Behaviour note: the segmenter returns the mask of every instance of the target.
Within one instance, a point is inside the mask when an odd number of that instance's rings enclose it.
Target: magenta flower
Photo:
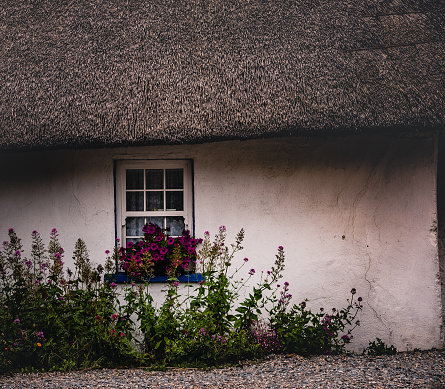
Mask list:
[[[356,294],[356,289],[354,288],[351,289],[351,294],[354,294],[352,295]]]
[[[246,262],[248,262],[248,258],[246,258],[242,259]]]
[[[105,250],[105,254],[107,255],[111,252],[109,250]]]
[[[20,320],[19,319],[15,319],[14,322],[16,323],[20,323]]]
[[[278,249],[279,251],[283,251],[284,250],[283,246],[279,246]]]
[[[248,274],[253,275],[255,274],[255,269],[251,269]]]

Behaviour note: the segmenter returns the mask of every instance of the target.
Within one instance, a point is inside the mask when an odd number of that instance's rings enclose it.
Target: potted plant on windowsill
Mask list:
[[[181,275],[187,272],[193,271],[196,260],[196,248],[198,244],[202,243],[202,239],[197,239],[191,235],[188,230],[183,231],[182,236],[174,237],[167,235],[166,231],[151,222],[143,227],[144,234],[142,238],[139,242],[128,242],[126,246],[119,249],[119,268],[125,272],[130,277],[136,279],[149,279],[155,276],[163,276],[167,275],[173,277]]]

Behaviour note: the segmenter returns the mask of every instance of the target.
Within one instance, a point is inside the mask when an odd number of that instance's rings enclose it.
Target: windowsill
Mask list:
[[[122,284],[135,282],[138,283],[142,283],[146,281],[145,279],[135,280],[128,276],[124,273],[118,273],[114,274],[104,274],[104,281],[114,282],[117,284]],[[204,280],[204,278],[201,273],[194,273],[192,274],[186,274],[176,277],[180,283],[197,283]],[[149,279],[149,283],[168,283],[168,276],[156,276]]]

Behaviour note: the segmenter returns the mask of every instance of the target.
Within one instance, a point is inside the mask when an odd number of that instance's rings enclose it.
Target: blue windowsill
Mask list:
[[[114,282],[118,284],[122,284],[134,282],[143,282],[148,281],[144,279],[136,280],[131,278],[124,273],[117,273],[115,274],[104,274],[104,281]],[[180,283],[197,283],[204,280],[204,278],[201,273],[196,273],[192,274],[186,274],[176,277]],[[168,276],[156,276],[147,280],[151,283],[164,283],[168,282]]]

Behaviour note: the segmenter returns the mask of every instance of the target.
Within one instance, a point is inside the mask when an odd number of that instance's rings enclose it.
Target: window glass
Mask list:
[[[166,175],[166,189],[183,189],[183,169],[166,169],[165,173]]]
[[[126,172],[126,189],[144,189],[144,181],[143,174],[144,170],[142,169],[128,169]]]
[[[145,221],[145,217],[127,217],[126,220],[126,235],[129,236],[135,236],[139,237],[143,235],[143,233],[142,229],[144,225]]]
[[[181,191],[170,191],[166,192],[166,210],[178,211],[182,211],[183,209],[183,192]]]
[[[144,209],[144,192],[126,192],[126,210],[129,211],[143,211]]]
[[[146,189],[164,189],[164,170],[162,169],[147,169],[146,172]]]
[[[152,223],[158,226],[158,227],[165,228],[164,221],[164,217],[147,217],[146,220],[146,224]]]
[[[185,228],[185,224],[184,219],[183,217],[166,217],[166,228],[169,229],[168,234],[171,236],[180,236]]]
[[[150,191],[146,193],[147,212],[148,211],[163,211],[164,209],[164,192],[158,191]]]

